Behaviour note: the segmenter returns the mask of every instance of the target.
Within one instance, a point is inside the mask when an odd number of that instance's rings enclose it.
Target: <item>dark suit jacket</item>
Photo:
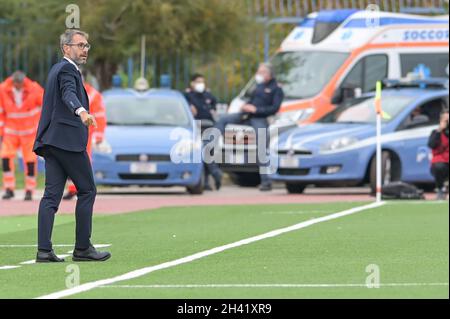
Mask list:
[[[41,117],[33,150],[36,154],[43,156],[42,150],[45,145],[53,146],[67,151],[80,152],[86,150],[88,139],[88,129],[82,122],[75,112],[79,107],[83,107],[89,111],[89,103],[88,96],[85,90],[80,73],[73,64],[64,59],[53,66],[49,73],[45,90]]]

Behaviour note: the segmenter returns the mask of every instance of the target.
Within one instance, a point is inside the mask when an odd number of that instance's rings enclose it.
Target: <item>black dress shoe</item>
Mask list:
[[[5,193],[2,198],[4,200],[9,200],[13,198],[15,197],[13,196],[15,196],[13,191],[11,189],[7,189],[6,188]]]
[[[79,250],[75,249],[73,253],[73,257],[72,260],[75,261],[85,262],[94,261],[104,261],[108,260],[111,256],[112,255],[108,252],[99,252],[92,246],[85,250]]]
[[[264,183],[266,184],[261,184],[261,186],[259,188],[260,191],[263,192],[268,192],[272,191],[272,185],[269,183]]]
[[[53,262],[57,263],[64,262],[65,260],[60,258],[57,256],[56,255],[53,250],[49,252],[44,252],[38,251],[36,259],[36,263],[53,263]]]
[[[25,196],[24,201],[32,201],[32,192],[30,191],[26,191],[26,192]]]
[[[222,184],[222,173],[217,173],[213,176],[215,183],[215,187],[218,192],[221,188]]]

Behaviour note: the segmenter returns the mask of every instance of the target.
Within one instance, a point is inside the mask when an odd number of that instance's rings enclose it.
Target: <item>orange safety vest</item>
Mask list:
[[[13,81],[11,77],[0,84],[0,137],[5,135],[20,136],[32,136],[36,134],[42,107],[44,90],[38,83],[33,81],[28,78],[24,78],[24,83],[22,97],[22,106],[16,105],[13,90]]]
[[[97,122],[97,128],[89,127],[89,138],[87,150],[90,155],[92,141],[103,141],[106,127],[107,124],[105,107],[103,102],[103,98],[100,92],[97,91],[94,87],[87,83],[84,83],[85,88],[89,98],[89,106],[90,114],[94,116]]]

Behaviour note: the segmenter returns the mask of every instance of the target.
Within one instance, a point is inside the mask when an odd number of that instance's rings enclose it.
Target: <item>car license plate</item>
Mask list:
[[[152,174],[157,172],[157,165],[154,163],[132,163],[130,166],[130,172],[134,174],[140,174],[144,173],[148,174]]]
[[[285,168],[298,168],[299,166],[299,159],[298,157],[290,156],[280,157],[280,167]]]
[[[245,153],[240,152],[236,152],[236,158],[235,156],[236,164],[245,164]]]
[[[237,152],[238,153],[231,153],[227,154],[226,159],[226,164],[245,164],[245,155],[246,154]]]

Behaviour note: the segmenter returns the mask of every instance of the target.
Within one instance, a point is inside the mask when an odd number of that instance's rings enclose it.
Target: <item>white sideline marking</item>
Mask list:
[[[156,289],[179,288],[249,288],[339,288],[354,287],[356,288],[361,287],[368,288],[367,284],[188,284],[186,285],[117,285],[101,286],[98,288],[115,288],[138,289]],[[380,284],[380,287],[405,287],[428,286],[448,286],[450,283],[387,283],[385,284]]]
[[[37,246],[36,244],[24,245],[13,245],[15,244],[10,245],[4,244],[5,245],[0,245],[0,248],[37,248]],[[93,246],[96,248],[106,248],[111,246],[111,244],[98,244]],[[54,245],[52,246],[58,248],[65,247],[72,247],[75,245],[73,244],[63,244],[59,245]]]
[[[275,237],[286,233],[305,228],[319,223],[328,221],[354,214],[366,210],[379,207],[385,205],[385,202],[379,202],[357,207],[322,217],[306,221],[287,227],[276,230],[263,234],[218,247],[165,263],[136,270],[112,278],[100,280],[84,284],[71,288],[39,297],[36,299],[57,299],[88,291],[101,286],[112,284],[118,282],[137,278],[156,271],[169,268],[193,261],[222,252],[234,248],[249,244],[269,238]]]
[[[1,265],[0,270],[6,270],[19,268],[22,266],[2,266]]]

